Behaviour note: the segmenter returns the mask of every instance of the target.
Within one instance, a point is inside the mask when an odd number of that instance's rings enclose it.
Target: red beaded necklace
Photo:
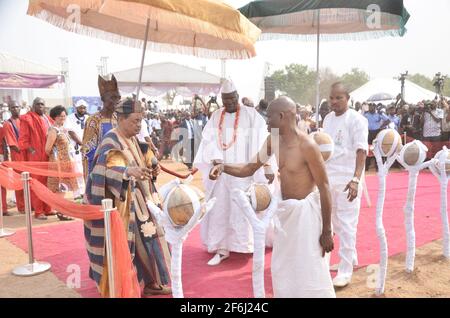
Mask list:
[[[226,111],[225,110],[225,109],[222,111],[219,123],[219,144],[222,150],[226,150],[228,149],[236,142],[237,138],[237,132],[239,120],[240,110],[240,105],[238,105],[236,113],[236,115],[234,123],[233,137],[230,143],[226,145],[223,141],[223,123]]]

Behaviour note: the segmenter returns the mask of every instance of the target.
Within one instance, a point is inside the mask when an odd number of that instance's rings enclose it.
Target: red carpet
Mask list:
[[[199,228],[195,228],[184,245],[183,270],[183,282],[185,297],[252,297],[252,284],[251,280],[252,262],[251,255],[231,254],[230,258],[217,267],[210,267],[205,264],[211,256],[203,250],[200,240]],[[65,272],[70,264],[78,264],[81,269],[81,287],[77,290],[83,297],[99,297],[94,283],[88,278],[88,263],[84,243],[82,222],[42,227],[34,229],[33,234],[35,254],[36,259],[52,263],[52,271],[63,283],[71,273]],[[422,173],[419,177],[416,201],[415,218],[417,247],[422,245],[442,237],[441,232],[439,186],[437,179],[429,173]],[[406,250],[403,209],[406,197],[408,177],[406,173],[396,173],[390,175],[387,180],[387,188],[384,215],[384,220],[389,246],[389,256],[400,253]],[[378,185],[377,176],[368,176],[367,182],[373,207],[369,208],[363,198],[359,224],[357,246],[360,266],[379,263],[379,247],[375,227],[375,208]],[[22,230],[7,239],[23,250],[27,250],[26,232]],[[266,296],[272,296],[270,269],[271,250],[266,252]],[[337,260],[337,248],[332,255],[332,263]]]

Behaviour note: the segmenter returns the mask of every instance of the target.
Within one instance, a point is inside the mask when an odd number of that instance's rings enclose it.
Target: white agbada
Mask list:
[[[67,116],[66,120],[64,124],[64,128],[68,131],[74,132],[78,137],[81,141],[83,139],[84,129],[86,123],[89,117],[86,113],[83,117],[77,117],[76,112]],[[72,147],[70,147],[70,154],[72,158],[74,158],[76,170],[78,172],[83,173],[83,169],[82,156],[80,149],[77,154],[75,150],[77,144],[74,140],[70,139]],[[78,177],[77,182],[79,190],[78,189],[79,193],[74,196],[77,196],[84,193],[85,186],[83,177]]]
[[[144,119],[142,119],[141,124],[141,129],[139,133],[136,136],[140,143],[145,143],[148,142],[144,139],[147,137],[151,137],[150,136],[147,123]]]
[[[304,200],[289,199],[279,202],[278,209],[276,216],[279,221],[279,228],[275,227],[275,235],[273,245],[271,269],[274,297],[279,298],[332,298],[336,297],[329,270],[329,252],[322,258],[322,249],[319,240],[323,228],[319,191],[311,192]]]
[[[348,193],[344,191],[345,187],[353,178],[356,166],[357,149],[362,149],[368,152],[368,123],[366,118],[352,109],[348,109],[345,113],[340,116],[336,116],[334,112],[329,113],[324,119],[323,128],[325,132],[331,136],[334,142],[334,151],[333,155],[326,163],[327,174],[329,179],[331,196],[332,196],[332,222],[335,233],[339,236],[340,242],[340,247],[339,251],[340,261],[338,275],[342,275],[346,277],[352,277],[353,265],[357,265],[356,239],[356,235],[362,191],[361,182],[359,187],[358,196],[350,203],[347,198]]]
[[[237,178],[223,173],[217,181],[210,180],[208,176],[211,169],[213,160],[222,160],[227,164],[241,164],[248,163],[252,160],[263,145],[268,134],[266,122],[254,108],[240,106],[240,111],[236,142],[226,150],[221,149],[219,141],[219,124],[223,108],[214,112],[203,130],[201,142],[193,165],[198,168],[202,174],[205,190],[208,195],[212,190],[211,197],[216,197],[217,201],[212,209],[202,222],[201,227],[201,238],[209,253],[221,250],[244,253],[253,253],[253,237],[251,227],[244,214],[236,203],[231,198],[232,189],[237,188],[245,191],[253,182],[267,182],[262,168],[257,171],[254,176],[245,178]],[[223,127],[223,143],[228,144],[232,142],[236,113],[225,113]]]

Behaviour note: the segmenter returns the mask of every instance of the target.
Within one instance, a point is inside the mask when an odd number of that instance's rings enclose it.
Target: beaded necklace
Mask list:
[[[223,123],[226,111],[225,110],[225,109],[222,111],[219,123],[219,143],[221,147],[222,150],[226,150],[228,149],[236,142],[237,138],[237,132],[239,120],[240,110],[240,106],[238,105],[235,118],[233,130],[233,137],[230,143],[226,144],[223,141]]]

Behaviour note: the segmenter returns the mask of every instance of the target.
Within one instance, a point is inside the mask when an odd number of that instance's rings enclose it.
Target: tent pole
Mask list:
[[[221,75],[222,79],[225,79],[227,75],[226,74],[226,59],[221,59]]]
[[[320,9],[318,9],[317,12],[317,46],[316,67],[316,112],[315,116],[317,125],[317,128],[319,125],[319,119],[320,89],[320,82],[319,67],[320,47]]]
[[[139,97],[142,84],[142,79],[144,63],[146,51],[147,44],[149,31],[150,20],[151,19],[147,18],[146,27],[145,37],[142,55],[141,63],[140,67],[139,78],[136,96],[136,101],[139,101]]]

